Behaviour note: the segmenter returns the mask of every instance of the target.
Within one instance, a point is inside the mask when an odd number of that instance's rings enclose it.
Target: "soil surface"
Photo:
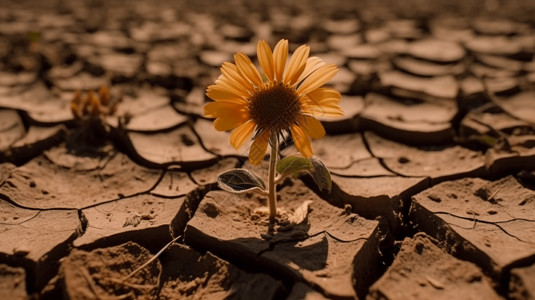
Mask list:
[[[349,1],[208,1],[0,1],[0,257],[0,299],[528,299],[535,299],[535,20],[535,3],[520,0],[506,1]],[[267,161],[255,168],[246,161],[250,144],[237,151],[229,143],[230,132],[216,132],[211,121],[202,117],[206,87],[220,76],[219,66],[239,51],[255,58],[257,41],[263,39],[273,45],[282,38],[289,39],[291,51],[305,43],[311,46],[311,54],[341,68],[329,84],[341,92],[345,116],[333,119],[321,118],[328,135],[311,143],[316,155],[331,170],[332,192],[317,189],[310,175],[287,179],[278,186],[278,223],[268,224],[266,197],[255,193],[231,194],[218,188],[217,175],[224,171],[241,166],[267,178]],[[70,105],[77,92],[97,92],[104,83],[109,86],[111,102],[120,99],[112,114],[82,120],[74,116]],[[297,152],[290,138],[281,147],[282,156]]]

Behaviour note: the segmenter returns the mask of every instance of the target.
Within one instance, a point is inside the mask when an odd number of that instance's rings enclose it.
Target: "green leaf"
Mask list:
[[[332,183],[330,173],[323,163],[319,159],[315,157],[308,159],[299,154],[295,154],[286,157],[277,162],[276,168],[281,177],[285,177],[294,174],[298,173],[305,172],[311,175],[316,184],[321,191],[325,191],[330,193],[332,187]]]
[[[498,143],[498,139],[489,135],[483,134],[481,135],[479,135],[475,136],[475,139],[482,144],[483,144],[489,147],[492,147]]]
[[[253,173],[245,169],[240,168],[236,168],[222,173],[219,175],[217,180],[220,188],[226,191],[234,193],[242,193],[257,190],[264,191],[266,188],[264,183],[262,179]]]
[[[304,171],[309,172],[313,171],[314,167],[310,160],[304,157],[299,154],[293,154],[282,159],[278,161],[276,167],[276,171],[283,177],[287,176]]]
[[[27,32],[27,37],[30,41],[31,42],[39,42],[41,39],[41,32],[29,31],[31,32]]]
[[[312,173],[311,174],[316,184],[319,188],[321,191],[325,191],[329,193],[331,192],[332,186],[332,182],[329,170],[327,168],[323,163],[322,161],[315,157],[311,157],[310,160],[314,167],[314,172]]]

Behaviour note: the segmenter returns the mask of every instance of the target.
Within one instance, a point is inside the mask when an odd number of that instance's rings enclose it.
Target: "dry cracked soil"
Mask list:
[[[221,1],[123,1],[119,0],[1,1],[0,17],[0,299],[368,299],[535,299],[535,19],[535,4],[528,1],[392,1]],[[280,209],[299,217],[302,222],[270,224],[261,210],[267,198],[251,193],[232,195],[217,188],[217,174],[241,166],[266,175],[266,164],[255,168],[247,162],[248,147],[236,151],[229,143],[229,132],[217,132],[202,114],[206,87],[220,75],[219,66],[238,51],[255,57],[257,40],[265,39],[272,45],[282,38],[289,39],[291,50],[306,42],[314,55],[341,68],[329,84],[341,92],[345,116],[335,119],[321,119],[328,136],[312,142],[315,153],[331,171],[334,188],[328,193],[317,189],[308,175],[285,180],[279,187],[278,201]],[[77,120],[70,109],[76,91],[95,91],[105,83],[120,101],[114,114],[102,118],[103,126]],[[288,139],[280,153],[285,156],[297,151]]]

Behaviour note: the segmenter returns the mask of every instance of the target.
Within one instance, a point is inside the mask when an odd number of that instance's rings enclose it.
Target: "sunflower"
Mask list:
[[[267,146],[271,139],[278,141],[278,137],[289,132],[298,151],[308,158],[313,155],[310,138],[321,138],[326,134],[321,122],[314,117],[325,116],[342,116],[343,112],[339,105],[341,94],[332,88],[322,87],[337,73],[337,65],[327,64],[317,57],[309,57],[310,47],[305,44],[297,48],[287,64],[288,50],[288,41],[283,39],[278,42],[273,52],[266,41],[259,41],[257,47],[257,55],[264,77],[260,73],[247,55],[238,52],[234,56],[235,63],[225,62],[221,67],[221,75],[213,85],[208,86],[206,95],[215,101],[204,105],[204,117],[217,118],[214,122],[215,129],[219,131],[233,130],[229,141],[237,150],[253,135],[253,143],[250,148],[249,159],[254,166],[260,164],[266,153]]]

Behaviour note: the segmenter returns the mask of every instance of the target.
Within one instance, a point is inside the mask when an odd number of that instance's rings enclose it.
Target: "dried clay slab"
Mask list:
[[[171,165],[179,165],[186,169],[194,169],[212,164],[216,160],[216,156],[204,150],[201,145],[197,136],[189,126],[182,126],[171,130],[157,133],[149,133],[129,132],[128,137],[130,145],[128,145],[129,150],[133,152],[137,159],[145,165],[159,168]]]
[[[531,299],[535,298],[535,264],[524,267],[515,268],[511,270],[511,279],[509,283],[509,297],[512,299]]]
[[[349,177],[332,175],[333,185],[333,189],[332,193],[327,200],[332,204],[340,207],[349,206],[356,213],[366,218],[371,219],[381,218],[390,228],[395,234],[399,234],[402,229],[400,226],[400,217],[403,204],[408,201],[410,196],[428,187],[429,183],[429,179],[425,177],[377,176],[379,177]]]
[[[133,242],[128,242],[122,245],[106,248],[99,248],[89,252],[77,249],[73,249],[67,257],[61,261],[60,275],[61,285],[66,299],[78,299],[82,297],[88,299],[94,299],[113,298],[127,294],[136,299],[157,299],[159,287],[159,277],[162,271],[161,263],[157,259],[123,282],[123,279],[151,258],[152,254],[146,249]]]
[[[206,149],[211,153],[221,156],[231,156],[246,157],[248,154],[248,152],[242,149],[246,149],[249,147],[244,147],[237,151],[230,143],[230,139],[231,133],[226,131],[216,131],[214,128],[213,121],[203,120],[205,119],[198,119],[194,125],[195,132],[199,135],[202,146]]]
[[[171,199],[160,198],[150,195],[145,194],[127,198],[120,199],[82,210],[83,215],[86,221],[86,229],[82,235],[73,242],[73,245],[82,249],[115,245],[129,241],[133,241],[143,245],[153,251],[157,251],[170,239],[169,226],[184,204],[185,197],[179,197]]]
[[[128,117],[128,122],[124,123],[124,128],[130,131],[151,132],[161,131],[170,129],[186,122],[187,120],[186,116],[179,113],[171,106],[169,97],[160,94],[155,91],[149,90],[140,90],[131,95],[125,95],[118,104],[116,113],[112,116],[106,118],[106,122],[113,127],[119,127],[119,117]]]
[[[383,138],[372,132],[365,132],[365,137],[371,151],[375,156],[380,158],[388,168],[397,174],[414,177],[430,177],[433,184],[446,180],[471,176],[480,176],[485,174],[485,158],[481,153],[464,148],[460,146],[454,145],[427,147],[413,147],[394,142]]]
[[[465,46],[469,51],[481,54],[496,55],[505,56],[513,58],[523,58],[526,53],[530,53],[533,46],[533,41],[531,36],[517,36],[513,37],[499,36],[478,36],[466,42]]]
[[[110,52],[106,53],[103,53],[99,55],[94,55],[87,59],[90,64],[94,65],[98,68],[102,68],[112,76],[112,80],[117,82],[121,81],[125,81],[132,80],[140,71],[144,58],[139,54],[126,54],[115,52]]]
[[[360,117],[360,126],[364,129],[369,129],[391,139],[405,143],[420,145],[434,145],[453,141],[454,131],[452,127],[451,122],[457,112],[456,106],[454,102],[447,101],[437,102],[429,102],[413,101],[405,99],[397,99],[370,92],[366,97],[366,106]]]
[[[70,107],[70,102],[62,99],[52,94],[52,92],[42,83],[36,83],[31,86],[20,93],[0,97],[0,106],[25,111],[33,122],[39,124],[44,124],[48,125],[62,123],[72,120],[73,116]]]
[[[425,235],[420,233],[413,238],[405,238],[393,263],[382,277],[370,287],[370,293],[366,299],[380,299],[391,300],[414,299],[502,299],[493,289],[491,280],[485,276],[481,270],[474,264],[456,259],[435,245],[435,242]]]
[[[0,202],[0,241],[0,257],[11,264],[24,267],[29,278],[30,290],[40,289],[56,274],[58,260],[66,254],[69,246],[82,230],[82,225],[76,210],[37,210],[25,209],[14,205],[3,199]]]
[[[222,257],[237,261],[243,264],[252,264],[275,273],[291,282],[302,281],[317,288],[323,294],[329,297],[346,298],[353,298],[357,295],[362,296],[368,285],[380,274],[375,274],[380,268],[377,264],[376,249],[379,236],[377,221],[367,220],[355,214],[332,206],[322,200],[301,183],[297,181],[282,189],[280,193],[279,209],[283,209],[290,213],[297,211],[303,211],[309,215],[299,224],[276,225],[272,233],[269,229],[266,215],[254,212],[266,201],[265,197],[246,195],[239,196],[220,191],[208,193],[201,203],[192,220],[188,223],[185,234],[185,241],[194,247],[208,250]],[[306,200],[312,200],[308,208],[302,203]]]
[[[340,107],[341,107],[345,115],[338,117],[326,117],[318,116],[318,118],[322,123],[325,129],[328,134],[343,133],[354,132],[358,130],[358,119],[360,114],[363,110],[365,106],[365,102],[363,96],[354,96],[342,95],[340,103]]]
[[[529,123],[533,126],[535,126],[535,91],[526,91],[507,97],[496,97],[493,99],[494,103],[500,107],[506,112],[512,116],[521,120],[525,121]]]
[[[311,141],[314,154],[322,161],[332,174],[344,176],[366,177],[395,175],[388,171],[381,166],[378,159],[372,156],[365,144],[361,133],[349,133],[351,134],[328,135],[321,139]],[[283,150],[282,155],[290,155],[298,152],[294,145]]]
[[[531,125],[526,121],[513,117],[509,114],[502,111],[491,103],[479,111],[472,111],[460,122],[460,133],[465,142],[474,144],[478,146],[488,147],[485,154],[485,163],[488,173],[494,176],[501,176],[525,169],[531,169],[535,168],[535,136]]]
[[[449,64],[440,64],[417,59],[410,57],[397,57],[393,59],[393,63],[395,67],[403,71],[413,75],[425,77],[445,76],[450,75],[459,75],[463,73],[466,69],[465,65],[461,63]]]
[[[430,61],[444,64],[447,63],[454,63],[459,61],[464,58],[466,53],[463,47],[456,42],[437,39],[424,39],[416,41],[410,44],[407,53],[416,58]]]
[[[51,127],[30,126],[24,136],[12,144],[6,154],[7,160],[17,164],[22,164],[22,163],[40,155],[44,151],[60,143],[65,139],[66,133],[66,127],[62,125],[58,125]]]
[[[121,198],[150,190],[156,183],[161,175],[161,171],[148,169],[138,166],[122,153],[116,153],[115,155],[105,158],[94,169],[88,170],[83,168],[79,170],[72,168],[68,169],[52,163],[43,156],[38,157],[20,167],[13,169],[6,181],[0,188],[0,195],[24,207],[39,209],[67,208],[72,209],[78,209]]]
[[[396,96],[422,100],[422,101],[445,100],[449,100],[454,101],[459,91],[459,85],[455,78],[451,75],[427,78],[419,77],[410,75],[397,71],[386,71],[379,74],[380,82],[383,87],[389,89],[390,93]]]
[[[535,253],[535,220],[533,213],[535,206],[535,191],[525,188],[514,176],[508,176],[495,181],[488,181],[477,178],[467,178],[441,183],[414,196],[409,218],[422,230],[441,241],[461,258],[475,263],[486,272],[499,279],[513,266],[533,257]]]
[[[12,267],[8,265],[4,264],[0,264],[0,278],[2,279],[0,282],[0,299],[9,299],[18,300],[29,299],[28,293],[26,289],[26,274],[24,269],[19,267]]]
[[[26,132],[21,118],[16,110],[1,109],[0,112],[0,157],[2,156],[2,152],[6,152],[16,141],[20,139],[24,136]]]
[[[230,298],[249,299],[255,299],[261,296],[262,299],[279,299],[283,290],[282,283],[263,273],[248,273],[208,252],[203,255],[183,245],[174,244],[167,250],[161,260],[163,267],[159,299],[226,299]]]

